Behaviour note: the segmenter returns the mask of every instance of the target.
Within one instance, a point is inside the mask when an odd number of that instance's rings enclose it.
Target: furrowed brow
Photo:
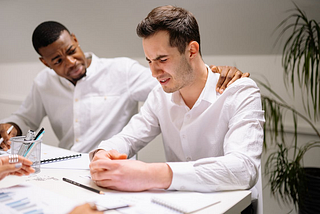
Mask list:
[[[154,60],[153,58],[153,61],[157,61],[161,59],[162,58],[168,57],[168,55],[161,55],[157,56]]]
[[[71,45],[66,51],[67,54],[73,47],[73,45]]]
[[[61,57],[62,56],[58,55],[57,56],[51,59],[51,61],[53,61]]]

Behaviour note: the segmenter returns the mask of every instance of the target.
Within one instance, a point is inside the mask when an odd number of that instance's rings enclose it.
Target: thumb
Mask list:
[[[114,160],[117,159],[127,159],[127,155],[126,154],[122,154],[115,150],[111,150],[110,153],[110,157],[109,155],[110,159]]]
[[[22,163],[18,163],[14,164],[7,164],[0,166],[0,173],[9,173],[17,171],[22,167]]]

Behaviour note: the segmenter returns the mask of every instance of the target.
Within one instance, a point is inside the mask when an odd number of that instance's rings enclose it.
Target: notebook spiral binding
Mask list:
[[[66,160],[75,158],[80,157],[81,157],[81,154],[76,154],[74,155],[73,155],[61,157],[54,158],[41,160],[41,164],[51,163],[54,162]]]
[[[152,201],[153,203],[157,203],[155,204],[161,205],[178,213],[186,214],[189,213],[185,210],[184,209],[182,206],[174,205],[176,204],[171,204],[170,202],[159,199],[153,198]]]

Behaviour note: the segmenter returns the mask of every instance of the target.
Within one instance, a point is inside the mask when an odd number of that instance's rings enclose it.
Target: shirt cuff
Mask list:
[[[200,184],[199,179],[195,172],[193,165],[194,162],[169,162],[167,163],[171,169],[173,173],[172,183],[168,189],[169,190],[173,190],[198,191],[202,188]]]
[[[21,135],[26,135],[27,130],[29,130],[29,128],[22,120],[15,116],[11,116],[8,118],[6,118],[0,121],[0,123],[14,123],[19,127],[21,131]]]
[[[89,152],[89,158],[91,162],[93,158],[97,151],[101,149],[97,149]]]

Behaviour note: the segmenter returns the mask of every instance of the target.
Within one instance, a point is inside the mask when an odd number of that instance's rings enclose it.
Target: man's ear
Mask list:
[[[39,59],[43,64],[51,69],[51,68],[44,59],[43,57],[39,57]]]
[[[195,41],[191,41],[188,46],[189,52],[189,57],[192,58],[193,58],[199,54],[199,43]]]

